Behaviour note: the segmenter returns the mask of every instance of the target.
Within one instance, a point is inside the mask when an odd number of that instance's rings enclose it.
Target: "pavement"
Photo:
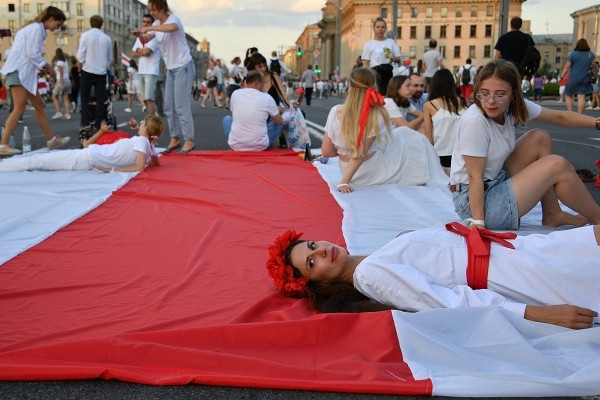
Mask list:
[[[193,384],[182,386],[152,386],[115,381],[95,380],[78,381],[20,382],[0,382],[0,400],[51,399],[55,400],[80,399],[92,400],[99,399],[126,399],[130,400],[171,399],[253,399],[276,400],[285,399],[310,400],[358,400],[425,399],[430,397],[411,396],[372,395],[305,391],[220,387]],[[542,127],[551,131],[555,145],[555,152],[567,158],[577,168],[587,168],[597,174],[594,161],[600,157],[600,134],[595,129],[576,129],[545,126],[532,121],[527,128]],[[228,149],[221,126],[221,119],[229,112],[222,108],[212,108],[207,104],[207,109],[201,109],[199,101],[192,101],[192,108],[196,129],[196,149]],[[313,99],[311,106],[303,106],[310,128],[313,140],[313,148],[320,148],[320,139],[328,113],[333,105],[343,102],[343,99],[334,97],[325,99]],[[79,123],[79,114],[73,114],[73,120],[51,120],[51,126],[57,134],[73,137],[68,147],[78,148],[77,135]],[[24,122],[16,128],[16,145],[20,148],[20,139],[24,124],[28,126],[31,133],[33,148],[44,147],[44,138],[35,121],[32,111],[27,111],[23,117]],[[133,116],[139,120],[144,117],[140,107],[135,107],[132,113],[125,113],[126,102],[116,100],[113,104],[117,121],[123,123]],[[543,99],[542,105],[554,109],[564,109],[564,103],[557,103],[555,99]],[[600,205],[600,188],[594,187],[592,183],[587,183],[588,190]],[[166,147],[169,139],[168,132],[159,140],[159,146]],[[50,102],[47,106],[47,114],[50,118],[56,112]],[[5,107],[0,110],[0,121],[5,121],[8,113]],[[586,114],[600,118],[600,111],[586,110]],[[572,399],[600,400],[600,396],[577,397]],[[475,398],[437,397],[441,399],[473,399]],[[559,400],[565,397],[549,397],[545,399]],[[527,130],[519,127],[518,132],[522,134]]]

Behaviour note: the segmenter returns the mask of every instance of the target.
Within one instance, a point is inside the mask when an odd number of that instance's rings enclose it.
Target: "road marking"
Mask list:
[[[589,144],[578,142],[571,141],[558,139],[553,139],[553,141],[582,146],[589,147],[597,149],[600,149],[600,145]],[[600,140],[600,139],[592,138],[590,139],[593,140]]]

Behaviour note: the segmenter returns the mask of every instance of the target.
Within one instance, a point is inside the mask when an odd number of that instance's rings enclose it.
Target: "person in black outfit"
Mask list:
[[[495,55],[495,59],[503,59],[511,62],[518,67],[529,46],[535,46],[531,36],[520,31],[523,20],[519,17],[513,17],[510,22],[510,31],[500,36],[495,46],[496,51]]]

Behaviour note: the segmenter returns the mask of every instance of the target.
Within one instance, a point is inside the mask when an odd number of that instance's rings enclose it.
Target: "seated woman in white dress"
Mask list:
[[[409,98],[412,97],[413,91],[411,80],[409,76],[397,75],[392,78],[389,82],[385,100],[385,107],[395,127],[406,126],[414,130],[421,130],[423,122],[423,113],[410,103]],[[405,117],[409,114],[415,118],[409,122]]]
[[[322,312],[356,312],[395,309],[414,312],[438,308],[494,307],[517,313],[526,319],[578,329],[587,328],[599,323],[600,299],[599,295],[600,279],[600,225],[588,226],[550,233],[519,236],[513,233],[498,233],[475,227],[470,229],[457,223],[450,223],[444,228],[427,229],[402,233],[371,255],[351,255],[342,247],[326,241],[299,240],[301,235],[290,229],[277,238],[269,248],[269,258],[266,265],[268,273],[281,293],[290,297],[307,297],[316,309]]]
[[[424,136],[406,127],[401,127],[391,131],[390,120],[383,104],[383,99],[376,89],[376,77],[374,72],[366,68],[357,68],[352,71],[347,99],[343,105],[337,105],[332,108],[327,119],[321,150],[323,158],[339,156],[339,165],[342,177],[337,189],[341,192],[348,193],[353,191],[351,184],[364,185],[396,184],[421,185],[427,183],[432,173],[431,168],[441,170],[435,151]]]
[[[101,145],[93,143],[109,130],[109,125],[103,125],[99,132],[89,139],[82,141],[83,149],[73,149],[41,153],[33,153],[26,155],[14,157],[0,161],[0,172],[9,172],[39,170],[52,171],[71,171],[96,169],[106,172],[134,172],[144,170],[147,165],[159,165],[159,158],[154,145],[164,130],[164,123],[158,116],[147,116],[138,128],[136,121],[132,119],[132,129],[137,130],[139,135],[133,137],[120,139],[113,143]]]

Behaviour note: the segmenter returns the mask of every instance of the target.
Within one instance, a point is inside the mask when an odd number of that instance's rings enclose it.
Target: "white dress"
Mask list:
[[[442,229],[430,229],[411,232],[399,236],[361,262],[354,273],[354,287],[368,297],[398,309],[416,311],[438,308],[485,307],[501,307],[523,315],[526,305],[553,305],[568,304],[588,308],[600,312],[600,246],[596,243],[592,225],[580,228],[543,234],[520,236],[511,241],[516,249],[507,248],[492,242],[489,266],[488,289],[473,290],[467,284],[466,275],[467,257],[466,242],[463,237]]]
[[[392,130],[391,135],[387,135],[384,120],[380,117],[379,123],[381,139],[381,144],[376,139],[366,153],[373,156],[363,162],[351,179],[351,183],[361,185],[399,184],[414,185],[424,185],[429,179],[430,175],[429,170],[431,164],[429,160],[433,157],[435,163],[440,164],[435,152],[425,136],[407,127],[402,127]],[[338,117],[339,104],[331,109],[326,123],[325,130],[340,155],[350,155],[350,150],[346,145],[341,134],[341,121]],[[342,175],[347,167],[347,163],[340,159],[339,164]],[[372,137],[375,133],[370,133],[366,137]]]

